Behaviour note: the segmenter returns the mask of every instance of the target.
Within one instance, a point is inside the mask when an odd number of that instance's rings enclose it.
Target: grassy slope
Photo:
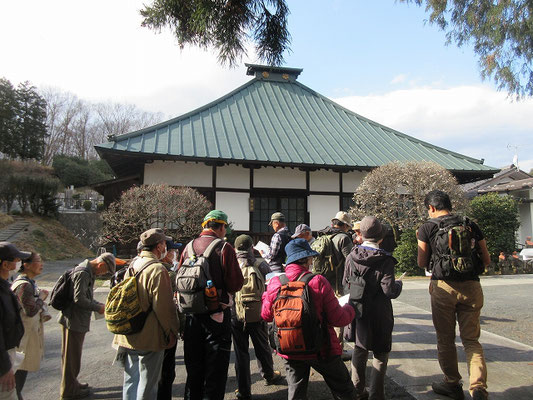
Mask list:
[[[3,213],[0,213],[0,229],[2,229],[7,226],[14,222],[14,219],[10,216]]]
[[[19,234],[14,242],[18,248],[29,251],[36,251],[46,260],[57,260],[75,258],[84,258],[94,256],[92,252],[82,245],[80,241],[66,228],[54,219],[29,216],[24,218],[30,223],[29,229]]]

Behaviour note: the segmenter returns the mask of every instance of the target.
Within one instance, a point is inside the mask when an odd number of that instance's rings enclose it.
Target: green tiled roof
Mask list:
[[[433,161],[452,171],[480,173],[495,173],[497,169],[483,165],[481,161],[424,142],[377,123],[348,110],[296,81],[296,77],[302,70],[277,68],[264,72],[271,67],[249,66],[249,70],[256,75],[252,80],[217,100],[187,114],[139,131],[114,137],[108,142],[95,147],[101,155],[112,150],[129,154],[151,155],[168,159],[207,159],[216,161],[291,166],[366,169],[376,167],[392,161],[404,161],[419,160]]]

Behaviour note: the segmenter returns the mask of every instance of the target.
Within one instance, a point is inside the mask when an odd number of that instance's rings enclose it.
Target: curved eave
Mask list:
[[[224,158],[211,158],[149,153],[113,149],[101,146],[95,146],[97,151],[101,158],[107,160],[114,172],[119,176],[123,176],[128,172],[130,174],[146,163],[152,162],[156,160],[167,161],[178,161],[202,163],[220,166],[226,164],[241,165],[252,168],[259,168],[265,166],[287,168],[295,168],[312,171],[320,169],[331,170],[338,172],[365,171],[369,171],[380,166],[324,164],[294,163],[276,162],[271,161]],[[452,174],[457,177],[460,183],[469,182],[489,177],[499,170],[495,169],[483,170],[470,170],[448,169]],[[133,158],[136,162],[131,162]]]

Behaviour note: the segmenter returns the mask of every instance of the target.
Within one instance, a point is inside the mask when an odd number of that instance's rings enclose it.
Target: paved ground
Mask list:
[[[533,299],[530,294],[533,283],[533,276],[515,276],[511,277],[489,277],[482,280],[486,298],[483,316],[483,329],[482,338],[488,363],[491,399],[533,399],[533,353],[531,331],[533,320]],[[390,399],[440,399],[429,390],[430,381],[440,379],[440,372],[436,358],[435,336],[429,311],[428,280],[413,280],[405,281],[404,292],[398,300],[394,302],[396,323],[386,389]],[[122,369],[112,365],[115,352],[111,347],[112,335],[106,330],[104,320],[92,321],[91,331],[86,335],[80,380],[89,382],[94,388],[93,399],[121,399]],[[45,325],[46,337],[46,357],[39,372],[29,374],[24,393],[25,400],[58,398],[60,379],[60,327],[53,319]],[[255,399],[286,399],[286,385],[264,386],[254,361],[252,361],[253,394]],[[41,287],[50,287],[62,271],[76,264],[75,260],[47,264],[43,273],[38,280]],[[183,350],[181,342],[178,346],[176,362],[177,375],[173,390],[174,398],[182,398],[186,373],[183,363]],[[315,373],[310,377],[309,394],[310,399],[330,399],[331,395],[319,375]],[[231,363],[225,399],[233,399],[236,386],[234,369]],[[107,287],[97,288],[96,297],[103,301],[107,292]],[[275,356],[275,368],[284,371],[281,360]],[[462,349],[458,349],[463,365],[461,372],[466,379]]]
[[[485,303],[482,314],[482,330],[481,341],[483,345],[488,368],[488,382],[491,399],[533,399],[533,338],[531,334],[533,326],[533,297],[530,292],[533,282],[533,275],[484,277],[482,283],[485,296]],[[406,280],[403,293],[398,300],[394,301],[395,317],[395,328],[393,336],[393,349],[389,363],[388,375],[417,399],[436,399],[445,397],[434,395],[430,390],[430,382],[441,379],[441,374],[436,357],[436,339],[431,319],[428,289],[428,279],[422,280]],[[457,343],[460,362],[460,371],[464,380],[468,381],[468,377],[463,349],[459,339]]]

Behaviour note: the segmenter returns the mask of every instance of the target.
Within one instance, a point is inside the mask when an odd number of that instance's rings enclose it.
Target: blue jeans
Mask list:
[[[147,351],[138,351],[131,349],[124,349],[126,353],[126,357],[124,361],[124,375],[123,400],[153,400],[157,397],[158,383],[160,378],[163,359],[164,351],[155,352]]]

